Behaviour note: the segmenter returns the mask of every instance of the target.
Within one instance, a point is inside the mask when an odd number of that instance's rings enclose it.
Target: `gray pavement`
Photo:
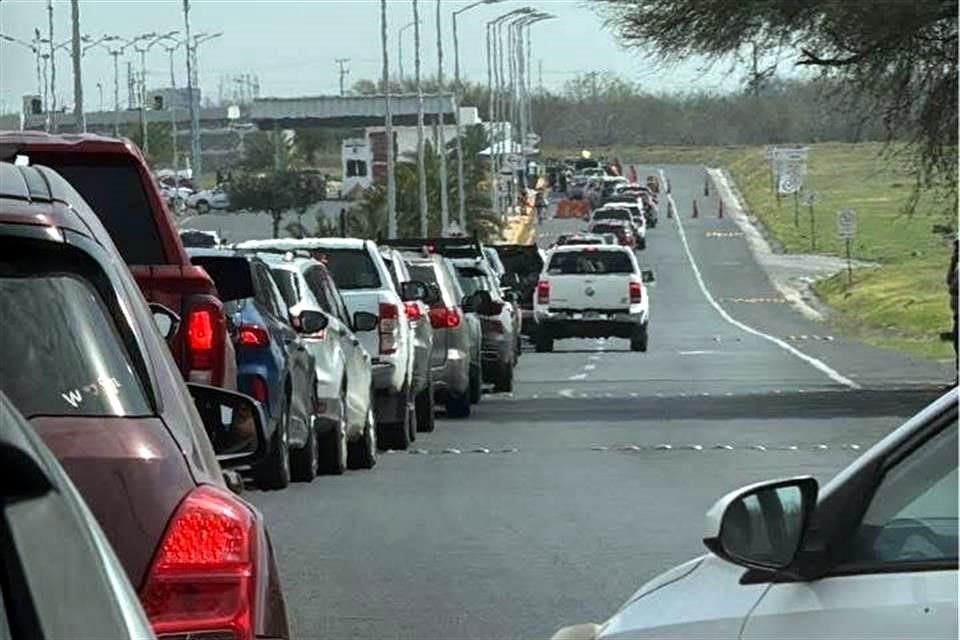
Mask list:
[[[707,217],[709,203],[700,202],[701,218],[691,221],[688,203],[702,187],[702,168],[672,167],[668,169],[688,245],[710,295],[732,319],[754,330],[748,331],[724,318],[701,290],[675,220],[667,220],[665,207],[640,260],[655,269],[649,353],[630,353],[624,340],[565,340],[550,354],[525,353],[519,363],[515,393],[486,395],[469,420],[438,420],[436,433],[420,435],[410,452],[385,452],[375,470],[323,478],[279,492],[247,494],[265,513],[277,554],[294,635],[304,638],[544,638],[561,625],[607,618],[644,580],[704,550],[699,540],[704,510],[725,491],[759,479],[808,473],[824,481],[936,395],[937,366],[839,339],[785,341],[790,334],[824,332],[785,304],[726,302],[730,299],[777,295],[741,238],[706,235],[710,230],[737,231],[734,222]],[[554,234],[582,226],[578,221],[549,220],[541,228],[542,244]],[[843,384],[809,362],[814,359],[852,384]],[[768,338],[796,347],[806,360]]]

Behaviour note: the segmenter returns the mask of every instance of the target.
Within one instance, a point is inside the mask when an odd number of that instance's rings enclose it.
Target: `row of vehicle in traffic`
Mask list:
[[[453,417],[467,417],[488,382],[497,390],[511,390],[524,312],[514,303],[522,282],[507,273],[496,251],[472,239],[421,239],[381,245],[362,239],[261,240],[232,246],[185,247],[156,183],[140,152],[128,141],[85,135],[0,132],[0,300],[7,338],[0,343],[0,455],[15,481],[2,490],[4,526],[11,532],[12,552],[29,565],[27,588],[14,603],[4,595],[6,619],[15,637],[70,637],[70,620],[98,618],[87,631],[98,637],[145,637],[144,627],[166,637],[288,638],[287,618],[269,535],[260,512],[240,496],[246,481],[266,488],[376,464],[378,447],[405,448],[419,432],[433,430],[435,403]],[[67,519],[88,534],[59,542]],[[61,579],[94,563],[97,573],[83,572],[84,586]],[[52,503],[57,507],[35,512],[12,505]]]
[[[227,192],[223,185],[217,185],[210,189],[198,189],[192,180],[192,174],[189,170],[185,171],[175,171],[167,169],[156,171],[155,176],[158,183],[161,195],[172,210],[178,211],[190,209],[201,215],[214,210],[221,210],[229,208],[230,202]]]

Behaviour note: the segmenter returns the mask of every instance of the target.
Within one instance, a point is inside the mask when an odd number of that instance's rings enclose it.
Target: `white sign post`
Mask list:
[[[857,217],[856,212],[852,209],[843,209],[837,213],[836,221],[838,237],[845,242],[847,264],[848,280],[848,288],[852,283],[851,244],[857,233]]]

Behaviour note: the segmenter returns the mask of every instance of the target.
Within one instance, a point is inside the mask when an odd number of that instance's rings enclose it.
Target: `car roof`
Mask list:
[[[554,253],[558,253],[576,251],[581,251],[588,246],[591,252],[598,251],[614,251],[624,253],[632,253],[628,248],[620,245],[605,244],[595,245],[585,245],[568,244],[564,245],[558,245],[550,250]]]
[[[0,159],[11,159],[25,146],[29,146],[40,152],[118,154],[135,156],[142,159],[141,153],[131,141],[125,138],[113,138],[90,133],[70,134],[54,134],[38,131],[0,131]]]
[[[357,238],[324,238],[315,237],[311,238],[294,238],[251,240],[235,243],[235,248],[248,249],[266,248],[287,249],[343,248],[348,249],[365,249],[369,240]]]
[[[304,271],[311,266],[318,265],[323,266],[320,262],[314,259],[294,254],[283,254],[268,252],[259,252],[255,254],[272,268],[279,268],[290,271]]]

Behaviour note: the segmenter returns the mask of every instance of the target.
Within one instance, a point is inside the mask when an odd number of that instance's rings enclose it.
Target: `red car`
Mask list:
[[[620,245],[633,248],[637,246],[637,239],[630,226],[629,222],[618,220],[603,220],[591,224],[589,228],[589,233],[602,235],[609,233],[615,234],[618,239]]]
[[[265,449],[263,409],[250,397],[205,385],[185,384],[163,339],[177,331],[178,315],[159,304],[147,304],[101,221],[68,182],[51,169],[0,162],[0,301],[4,330],[0,345],[0,387],[63,465],[108,537],[158,636],[245,640],[288,637],[286,614],[271,544],[260,512],[226,488],[222,468],[255,464]],[[80,636],[85,621],[76,620]]]
[[[109,233],[147,300],[160,303],[176,312],[184,321],[180,330],[170,337],[168,345],[186,380],[232,389],[236,388],[235,354],[227,333],[223,309],[212,280],[202,269],[191,264],[156,182],[137,147],[131,141],[91,135],[56,135],[25,131],[0,133],[0,160],[12,162],[18,156],[25,156],[31,163],[53,168],[71,184],[93,210]]]

